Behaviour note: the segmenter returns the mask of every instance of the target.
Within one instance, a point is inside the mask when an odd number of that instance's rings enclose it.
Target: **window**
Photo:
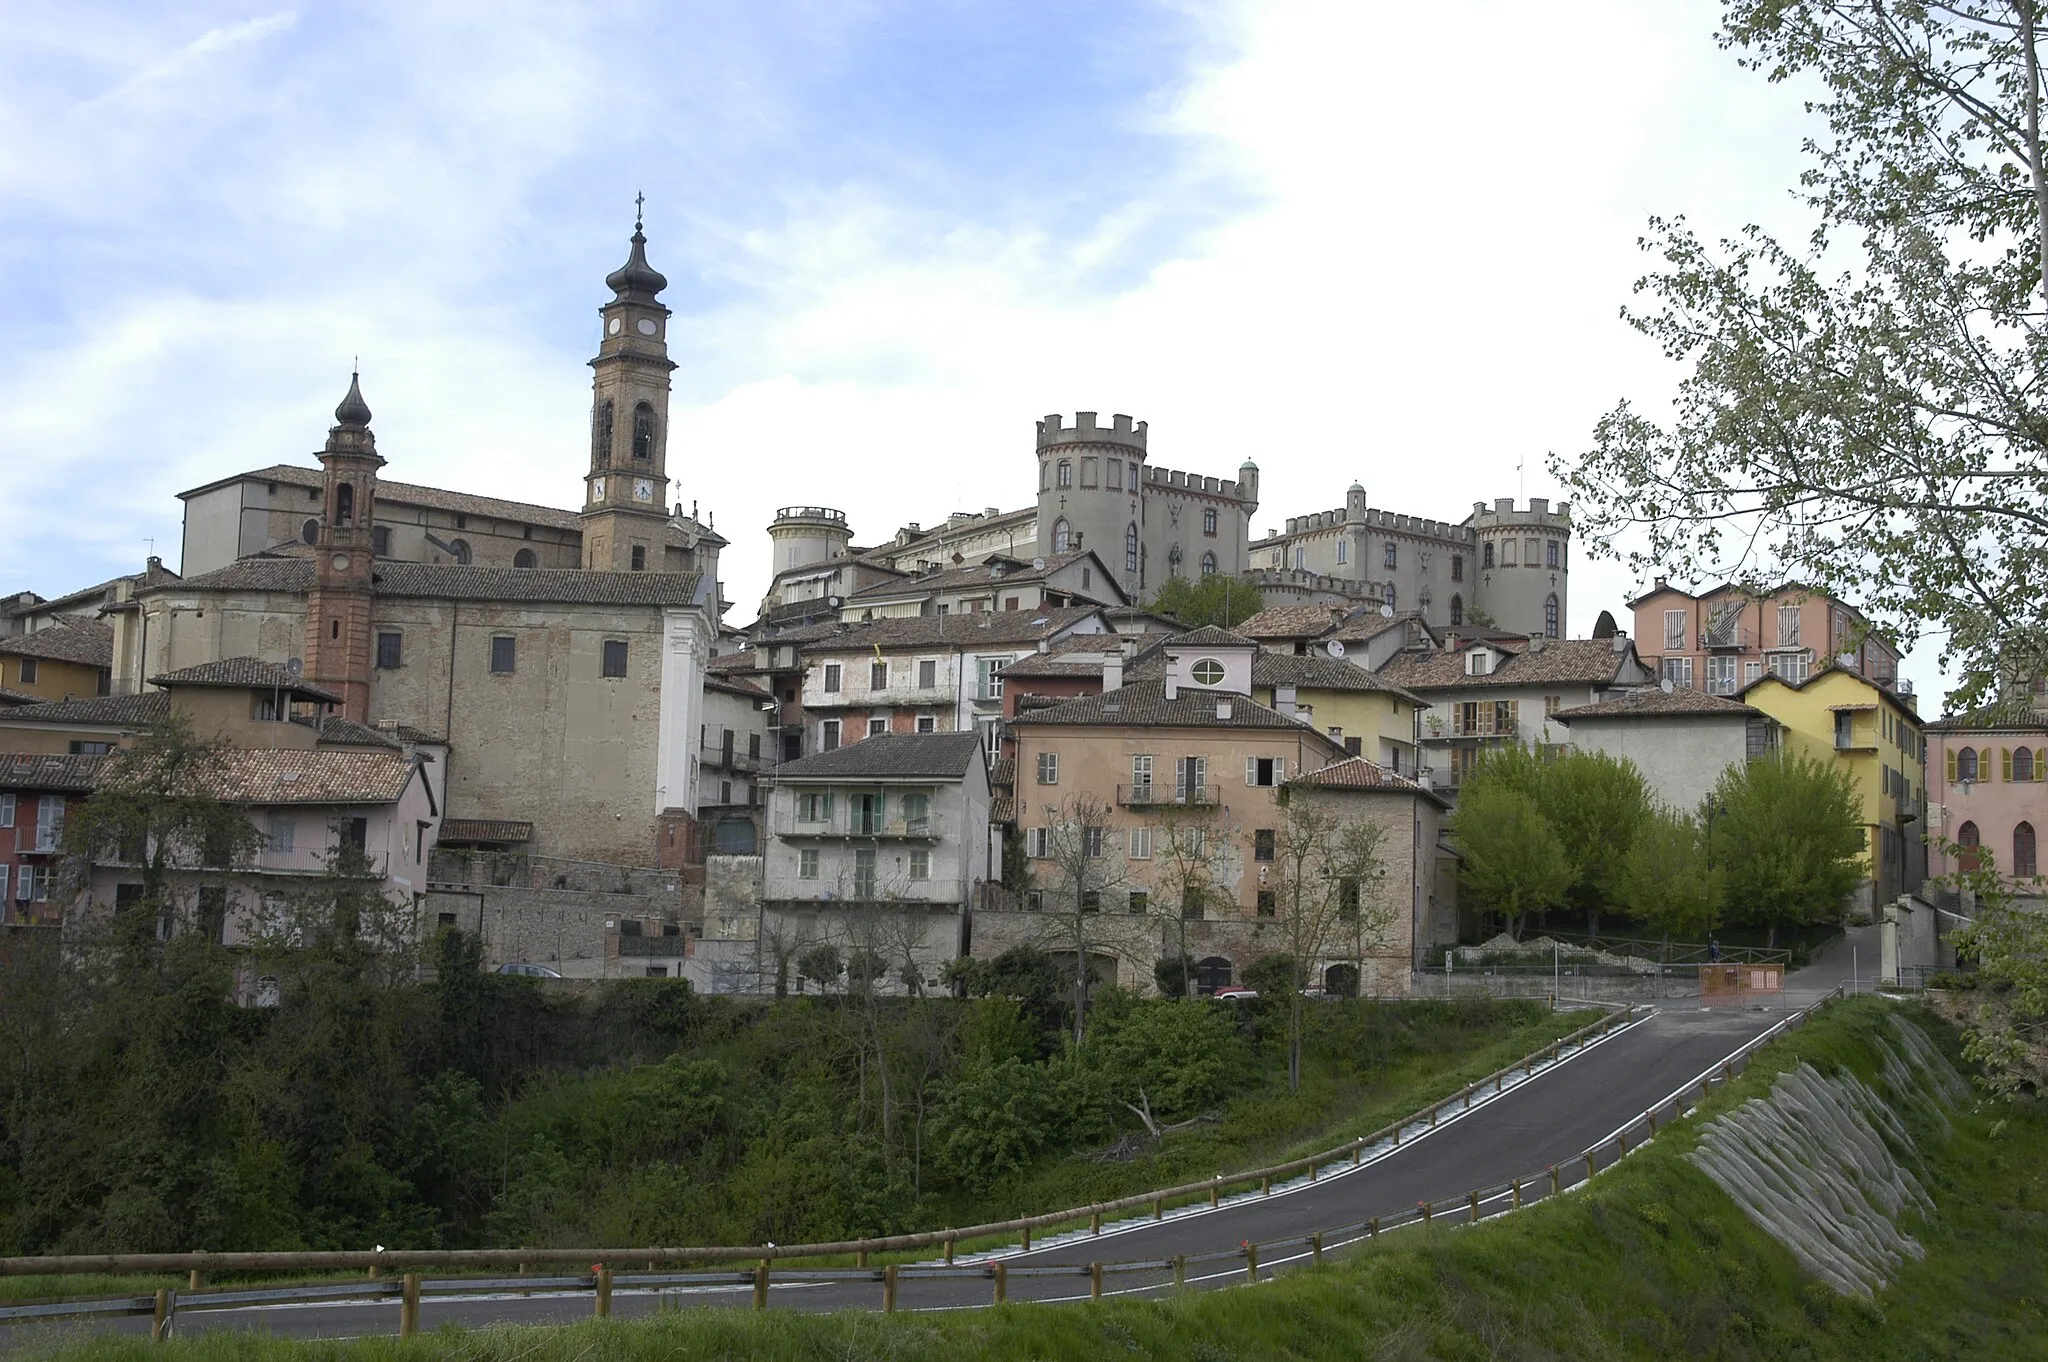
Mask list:
[[[1387,568],[1393,568],[1397,566],[1398,556],[1398,550],[1395,542],[1390,540],[1384,544],[1383,555],[1383,566]]]
[[[1296,547],[1294,554],[1294,567],[1298,570],[1306,570],[1306,552],[1304,547]]]
[[[376,650],[375,665],[377,669],[390,670],[398,669],[401,665],[402,653],[402,635],[397,632],[379,632],[376,637]]]
[[[1104,855],[1105,837],[1106,830],[1099,826],[1086,826],[1081,829],[1082,835],[1082,849],[1084,857],[1091,859],[1099,859]]]
[[[922,689],[930,689],[935,687],[937,683],[936,660],[926,659],[918,661],[917,686]]]
[[[1149,894],[1143,890],[1131,890],[1128,895],[1127,906],[1129,914],[1141,915],[1147,912],[1149,908]]]
[[[1112,458],[1107,460],[1106,479],[1106,489],[1111,490],[1123,490],[1122,460]]]
[[[296,819],[290,815],[276,814],[267,819],[266,844],[268,850],[279,853],[290,853],[294,851]]]
[[[609,398],[598,404],[593,415],[592,454],[593,467],[609,467],[611,449],[613,444],[614,404]]]
[[[834,663],[827,663],[823,669],[822,689],[826,694],[837,693],[841,690],[841,665]]]
[[[33,683],[37,680],[39,672],[39,660],[32,657],[22,657],[18,665],[20,683],[26,684]]]
[[[382,526],[375,526],[372,531],[372,553],[374,557],[388,557],[390,550],[390,531],[388,527]]]
[[[1098,485],[1097,470],[1097,458],[1090,456],[1081,458],[1080,465],[1081,478],[1080,485],[1084,488],[1093,488]]]
[[[1545,550],[1547,567],[1554,569],[1560,567],[1561,557],[1561,547],[1559,541],[1553,540],[1547,540]]]
[[[1131,783],[1134,793],[1143,798],[1149,797],[1153,782],[1153,757],[1149,755],[1134,755],[1131,759]]]
[[[2036,778],[2036,766],[2033,750],[2023,746],[2012,752],[2010,780],[2032,783]]]
[[[1056,469],[1055,486],[1060,489],[1067,489],[1073,487],[1071,460],[1062,459],[1057,462]]]
[[[805,823],[825,823],[831,820],[833,796],[828,792],[805,792],[798,795],[798,821]]]
[[[1280,758],[1246,757],[1246,782],[1247,786],[1270,787],[1285,784],[1285,760]]]
[[[1062,516],[1054,522],[1052,538],[1052,551],[1056,554],[1063,554],[1071,550],[1071,528],[1069,522]]]
[[[1215,686],[1221,683],[1225,675],[1225,669],[1219,660],[1206,658],[1196,661],[1191,670],[1191,676],[1198,684],[1206,686]]]
[[[877,691],[885,690],[888,686],[889,674],[888,664],[884,661],[877,660],[870,664],[870,689]]]
[[[1390,609],[1394,608],[1397,604],[1397,594],[1395,585],[1390,582],[1385,584],[1383,592],[1385,605]]]
[[[606,640],[602,646],[601,676],[611,678],[622,678],[627,675],[628,653],[628,645],[626,641],[616,640]]]
[[[1125,539],[1126,572],[1135,573],[1139,570],[1140,549],[1138,529],[1134,521],[1128,524]]]
[[[1848,748],[1854,746],[1853,715],[1843,712],[1834,715],[1834,740],[1836,748]],[[1888,778],[1890,768],[1886,767],[1885,772]],[[1890,793],[1887,780],[1886,794]]]
[[[226,935],[227,903],[227,888],[222,885],[202,885],[197,889],[196,912],[198,933],[201,938],[214,943],[223,943]]]
[[[71,755],[107,755],[113,753],[115,745],[111,742],[87,740],[72,740],[67,744]]]
[[[855,850],[854,858],[853,893],[856,898],[865,900],[874,899],[877,895],[877,853],[873,848]]]
[[[984,700],[1001,699],[1003,695],[1002,670],[1009,659],[1002,657],[978,658],[979,689],[977,698]]]
[[[515,554],[514,563],[515,568],[522,569],[533,569],[537,567],[537,557],[531,549],[521,549]]]
[[[1255,829],[1254,834],[1254,860],[1264,862],[1271,862],[1275,860],[1276,852],[1276,829]]]
[[[1681,650],[1687,648],[1687,612],[1682,609],[1677,610],[1667,610],[1663,612],[1664,630],[1663,646],[1666,651]]]
[[[1200,803],[1206,800],[1206,758],[1197,756],[1177,758],[1176,769],[1176,801],[1186,803]]]
[[[630,548],[630,570],[636,572],[644,571],[646,566],[646,549],[644,545],[636,544]]]
[[[1204,553],[1200,561],[1200,573],[1202,577],[1213,575],[1218,571],[1218,556],[1212,551]]]
[[[1101,909],[1101,894],[1099,890],[1084,890],[1081,895],[1081,912],[1086,913],[1099,913]]]
[[[1802,685],[1809,678],[1810,660],[1802,653],[1788,654],[1773,654],[1768,660],[1768,668],[1772,674],[1792,685]]]
[[[1558,638],[1560,628],[1560,607],[1557,595],[1553,593],[1547,597],[1544,609],[1545,635],[1550,638]]]
[[[1794,605],[1786,605],[1778,607],[1777,629],[1779,647],[1799,646],[1801,641],[1801,607]]]
[[[1268,918],[1277,916],[1277,900],[1275,892],[1271,890],[1261,890],[1256,892],[1255,903],[1256,916]]]
[[[1747,685],[1761,679],[1763,672],[1763,665],[1761,661],[1756,660],[1744,661],[1743,668],[1743,683]]]
[[[512,636],[494,636],[491,640],[490,663],[490,672],[494,674],[510,674],[516,671],[516,638]]]
[[[65,800],[60,796],[45,794],[38,798],[35,838],[31,850],[44,853],[56,850],[61,841],[65,820]]]
[[[1050,839],[1050,829],[1046,827],[1036,827],[1025,830],[1026,856],[1036,859],[1045,859],[1051,856]]]
[[[1965,745],[1955,753],[1954,766],[1955,780],[1975,782],[1978,778],[1978,755],[1974,748]]]
[[[1493,543],[1489,542],[1483,545],[1482,567],[1491,569],[1495,566],[1495,547]]]
[[[1038,785],[1058,785],[1058,753],[1042,752],[1037,754],[1036,771]]]
[[[1204,508],[1202,519],[1203,534],[1214,537],[1218,532],[1218,511],[1213,508]]]
[[[917,715],[915,722],[915,731],[919,733],[931,733],[936,731],[935,716],[927,713]]]
[[[1512,567],[1517,566],[1517,541],[1513,539],[1506,539],[1500,542],[1500,564],[1504,567]]]
[[[2037,875],[2036,856],[2036,835],[2031,823],[2023,821],[2016,826],[2013,833],[2013,845],[2011,865],[2011,875],[2016,878],[2033,878]]]
[[[841,744],[841,720],[830,719],[822,722],[820,726],[820,751],[835,751]]]
[[[15,824],[15,820],[17,796],[11,793],[0,793],[0,828],[12,828]]]
[[[915,848],[910,851],[908,873],[910,881],[928,881],[931,877],[931,852],[924,848]]]
[[[317,543],[320,523],[317,519],[309,518],[303,522],[301,529],[301,538],[303,543],[310,545]]]
[[[1717,655],[1706,658],[1706,688],[1710,694],[1723,695],[1733,694],[1737,688],[1737,658],[1725,655]]]
[[[471,547],[466,540],[458,538],[452,541],[450,545],[455,563],[459,565],[470,565],[473,556]]]
[[[1362,737],[1346,737],[1342,740],[1344,750],[1348,756],[1362,756]],[[1395,753],[1395,769],[1398,770],[1398,749]]]
[[[650,460],[653,450],[655,431],[655,414],[651,405],[642,401],[633,409],[632,458],[637,461]]]
[[[1181,915],[1184,920],[1200,920],[1203,916],[1202,890],[1196,886],[1187,886],[1183,888],[1181,902]]]
[[[1341,538],[1336,542],[1336,562],[1341,565],[1348,563],[1348,553],[1349,541]]]
[[[930,796],[924,793],[910,792],[902,797],[903,816],[906,830],[913,834],[928,834],[930,830]]]
[[[889,722],[886,718],[871,718],[867,722],[867,735],[871,737],[883,735],[888,732]]]
[[[1129,829],[1129,855],[1131,859],[1150,859],[1152,855],[1153,831],[1148,825]]]
[[[1664,679],[1670,681],[1675,689],[1689,689],[1693,688],[1694,666],[1694,659],[1689,656],[1663,658],[1661,662],[1661,674]]]
[[[1452,555],[1450,562],[1451,566],[1450,579],[1454,582],[1460,582],[1464,581],[1463,559],[1462,555]]]
[[[1347,919],[1356,918],[1360,905],[1360,882],[1355,879],[1345,878],[1339,880],[1337,895],[1339,917]]]
[[[983,741],[984,752],[992,762],[1001,756],[1002,725],[999,719],[994,717],[977,717],[976,724]]]

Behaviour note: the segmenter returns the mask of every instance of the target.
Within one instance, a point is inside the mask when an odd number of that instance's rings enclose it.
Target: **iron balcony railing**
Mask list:
[[[1157,785],[1156,784],[1118,785],[1116,802],[1125,807],[1146,807],[1160,805],[1172,805],[1192,807],[1213,807],[1217,801],[1216,788],[1207,784],[1194,784]]]

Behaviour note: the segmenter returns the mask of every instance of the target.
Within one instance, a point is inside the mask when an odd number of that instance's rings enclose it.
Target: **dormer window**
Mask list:
[[[1191,678],[1199,685],[1211,687],[1219,685],[1224,679],[1225,669],[1221,662],[1212,658],[1206,658],[1196,661],[1190,671]]]
[[[1468,651],[1466,658],[1466,675],[1478,677],[1490,675],[1493,669],[1493,655],[1490,649],[1482,648],[1475,648]]]

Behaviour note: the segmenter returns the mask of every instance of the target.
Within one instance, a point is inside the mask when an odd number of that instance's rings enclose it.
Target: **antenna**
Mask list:
[[[1032,561],[1032,566],[1035,571],[1043,571],[1046,566],[1046,560],[1042,557],[1035,557]]]
[[[1382,604],[1379,614],[1384,618],[1391,618],[1395,613],[1394,607],[1390,604]]]
[[[1675,689],[1674,682],[1669,678],[1663,678],[1659,684],[1659,688],[1662,693],[1669,695],[1673,693]]]
[[[1337,639],[1331,639],[1325,644],[1325,649],[1330,657],[1340,659],[1344,657],[1346,651],[1344,643]]]

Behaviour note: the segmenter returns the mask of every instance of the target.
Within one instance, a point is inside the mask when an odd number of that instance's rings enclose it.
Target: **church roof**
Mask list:
[[[702,578],[700,573],[613,572],[572,569],[523,569],[384,561],[373,570],[372,589],[378,597],[575,604],[686,605],[695,603]],[[181,582],[181,588],[202,591],[247,590],[304,593],[314,584],[315,566],[310,560],[258,554]]]
[[[630,240],[629,259],[623,266],[606,276],[605,284],[614,290],[615,301],[655,302],[658,294],[667,287],[667,279],[651,266],[645,256],[646,239],[640,222],[636,219],[635,230]]]
[[[359,374],[352,373],[349,390],[334,412],[338,424],[346,426],[367,426],[372,418],[372,413],[360,391]]]
[[[5,654],[103,668],[112,665],[113,630],[109,624],[94,620],[79,620],[60,624],[0,641],[0,654]]]
[[[582,519],[577,512],[560,508],[482,496],[379,478],[377,482],[377,500],[384,502],[580,531]],[[227,477],[177,494],[184,500],[236,482],[271,482],[312,489],[324,488],[323,470],[287,464],[277,464]]]

